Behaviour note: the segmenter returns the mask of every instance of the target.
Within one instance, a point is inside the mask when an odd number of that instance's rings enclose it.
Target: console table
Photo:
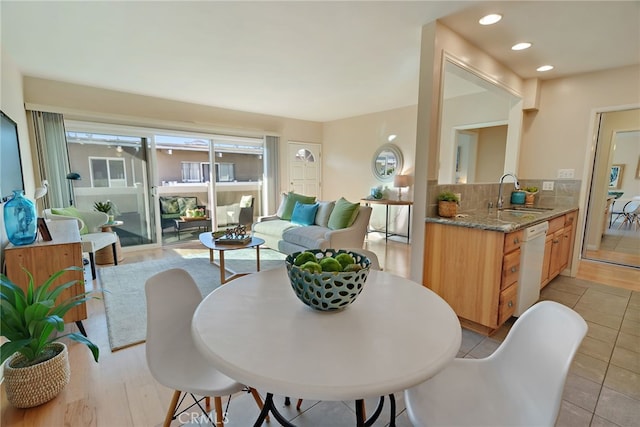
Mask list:
[[[375,204],[381,205],[385,205],[386,210],[385,215],[385,241],[388,241],[388,236],[396,236],[407,237],[407,244],[410,239],[411,213],[412,201],[397,200],[379,199],[372,199],[364,198],[359,201],[367,206]],[[389,233],[389,206],[408,206],[407,227],[407,234],[406,236],[395,233]]]
[[[18,246],[9,243],[5,249],[5,274],[13,282],[19,286],[26,292],[29,281],[28,277],[22,268],[26,268],[33,276],[35,285],[40,285],[54,273],[68,267],[75,266],[83,268],[82,246],[77,221],[73,220],[46,221],[52,237],[51,241],[36,240],[33,244]],[[72,280],[77,280],[77,283],[62,292],[58,299],[67,299],[84,292],[84,276],[83,271],[68,271],[54,282],[53,288]],[[81,320],[88,318],[85,302],[69,310],[64,317],[65,323],[76,322],[82,334],[86,336]]]

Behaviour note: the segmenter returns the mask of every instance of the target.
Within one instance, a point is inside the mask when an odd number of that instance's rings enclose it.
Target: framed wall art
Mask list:
[[[621,163],[617,165],[612,165],[610,172],[609,189],[620,189],[622,184],[622,178],[624,167]]]

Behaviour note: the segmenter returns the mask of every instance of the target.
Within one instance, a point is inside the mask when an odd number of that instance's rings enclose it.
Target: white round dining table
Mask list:
[[[238,278],[218,288],[204,298],[194,313],[192,331],[197,348],[219,371],[238,381],[270,394],[317,400],[342,401],[384,396],[410,388],[432,377],[454,359],[461,345],[461,328],[457,316],[448,304],[434,292],[415,282],[383,271],[371,270],[362,292],[352,304],[339,311],[322,312],[308,307],[295,296],[284,266]]]

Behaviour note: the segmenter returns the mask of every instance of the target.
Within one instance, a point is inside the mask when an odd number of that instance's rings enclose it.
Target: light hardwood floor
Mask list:
[[[119,426],[158,426],[162,423],[172,391],[160,386],[149,373],[145,359],[144,343],[114,352],[110,352],[107,334],[104,307],[101,301],[91,301],[88,305],[89,318],[83,322],[90,337],[101,349],[100,363],[94,363],[87,348],[74,342],[68,344],[72,370],[71,383],[56,399],[39,407],[26,410],[15,409],[8,404],[3,386],[0,399],[2,410],[0,424],[4,426]],[[371,234],[366,247],[377,253],[385,271],[407,277],[409,273],[410,245],[391,241],[387,243]],[[125,263],[176,256],[176,246],[168,246],[160,249],[126,254]],[[614,273],[610,276],[581,269],[585,279],[608,283],[611,277],[619,277],[620,273]],[[178,246],[183,251],[204,251],[197,241]],[[626,279],[628,287],[639,283],[636,270],[634,275],[620,281],[623,285]],[[607,271],[611,267],[600,265],[594,271]],[[99,280],[91,284],[100,290]],[[71,324],[67,327],[75,331],[75,325]]]

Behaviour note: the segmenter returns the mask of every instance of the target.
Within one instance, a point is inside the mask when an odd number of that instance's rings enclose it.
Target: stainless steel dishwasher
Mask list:
[[[524,229],[523,243],[520,248],[521,252],[519,282],[517,292],[517,304],[514,316],[519,316],[525,312],[528,308],[538,301],[540,294],[540,287],[544,254],[546,233],[548,229],[548,222],[543,222]]]

